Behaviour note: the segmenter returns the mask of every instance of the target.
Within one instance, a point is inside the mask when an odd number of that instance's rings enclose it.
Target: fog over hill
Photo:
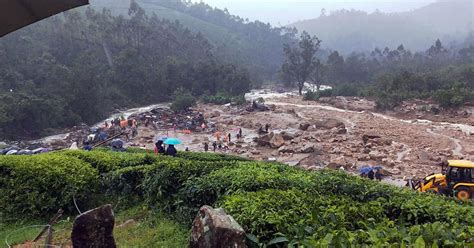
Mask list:
[[[472,0],[442,0],[411,11],[389,14],[378,11],[371,13],[355,10],[338,10],[328,14],[323,13],[318,18],[297,22],[288,26],[295,27],[301,31],[306,31],[317,36],[324,41],[322,46],[348,53],[354,51],[369,51],[377,47],[382,48],[387,46],[392,48],[402,44],[407,48],[416,51],[424,50],[438,38],[445,44],[453,45],[465,41],[469,34],[473,32],[474,5]]]

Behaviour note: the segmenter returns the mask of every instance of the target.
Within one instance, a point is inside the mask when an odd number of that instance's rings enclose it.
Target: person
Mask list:
[[[83,150],[90,151],[92,150],[92,147],[89,142],[84,142],[83,149]]]
[[[270,126],[271,125],[267,123],[266,125],[265,123],[265,133],[268,133]]]
[[[204,145],[204,151],[207,152],[209,148],[208,142],[205,142]]]
[[[374,174],[373,170],[370,170],[368,173],[368,177],[370,180],[374,180]]]
[[[163,146],[163,142],[162,140],[158,140],[155,144],[155,150],[154,148],[155,154],[165,154],[165,150]]]
[[[242,128],[239,128],[239,133],[238,131],[239,137],[240,138],[242,138]]]
[[[177,152],[177,151],[174,146],[175,145],[170,145],[172,144],[168,145],[168,147],[166,151],[166,154],[170,156],[174,156],[172,157],[176,156]]]
[[[204,132],[206,127],[205,123],[202,123],[201,126],[202,131]]]
[[[229,131],[228,136],[228,142],[231,142],[231,133]]]
[[[218,149],[221,150],[222,148],[222,143],[220,142],[218,142]]]
[[[375,172],[375,179],[379,181],[383,180],[382,179],[382,174],[380,170],[381,169],[377,169]]]
[[[189,152],[189,147],[185,147],[185,151],[188,152]]]
[[[217,143],[215,140],[212,145],[213,145],[213,151],[216,152],[217,144]]]
[[[109,128],[108,122],[106,120],[104,123],[104,128],[107,129]]]

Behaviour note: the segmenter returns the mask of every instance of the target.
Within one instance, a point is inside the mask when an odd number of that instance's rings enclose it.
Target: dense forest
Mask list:
[[[2,38],[0,42],[0,133],[4,138],[23,137],[32,138],[42,134],[49,128],[69,127],[82,122],[93,124],[117,108],[167,101],[171,100],[175,89],[182,88],[191,92],[194,96],[209,95],[223,92],[230,95],[238,95],[247,91],[251,84],[248,72],[244,68],[234,65],[215,56],[212,46],[202,34],[192,32],[177,22],[160,19],[155,15],[150,16],[133,1],[126,16],[115,16],[106,10],[98,12],[91,8],[87,8],[82,11],[70,11],[28,27]]]
[[[241,17],[231,14],[227,9],[223,9],[214,8],[203,2],[194,1],[168,0],[135,0],[149,14],[156,14],[159,18],[163,18],[172,21],[178,21],[191,31],[200,33],[208,40],[212,47],[213,53],[218,57],[228,62],[244,67],[249,71],[253,84],[258,84],[266,81],[275,80],[280,66],[284,59],[281,51],[284,44],[290,42],[295,39],[296,31],[294,28],[282,27],[274,27],[269,24],[258,21],[250,21]],[[98,9],[106,8],[111,10],[113,15],[125,14],[127,10],[131,0],[97,0],[92,3],[92,7]]]
[[[463,40],[473,29],[474,8],[472,0],[439,0],[426,6],[411,11],[396,13],[384,13],[378,10],[372,13],[356,10],[339,10],[328,13],[323,9],[319,17],[315,19],[301,21],[290,25],[290,26],[317,36],[324,41],[321,47],[338,50],[342,54],[346,55],[354,51],[370,51],[377,47],[397,47],[400,43],[405,44],[405,48],[414,51],[422,51],[426,45],[438,38],[449,47],[458,45],[458,41]]]
[[[327,56],[319,57],[316,64],[319,77],[312,77],[308,80],[319,85],[324,84],[334,86],[333,95],[357,96],[375,97],[379,108],[384,109],[390,109],[396,106],[404,100],[417,98],[432,99],[438,102],[444,107],[458,107],[467,101],[474,100],[474,36],[470,36],[465,41],[460,43],[460,48],[446,48],[439,39],[424,51],[414,53],[400,45],[394,49],[386,47],[382,49],[376,48],[369,53],[354,52],[344,57],[337,51],[333,51]]]

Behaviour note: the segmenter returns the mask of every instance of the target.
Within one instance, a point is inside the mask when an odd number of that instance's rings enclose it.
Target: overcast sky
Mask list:
[[[411,10],[428,4],[436,0],[202,0],[212,6],[220,8],[227,8],[229,12],[251,20],[258,20],[270,23],[274,25],[284,25],[301,20],[315,18],[319,16],[322,8],[326,9],[328,14],[332,10],[340,9],[344,8],[349,9],[363,10],[368,12],[372,12],[377,9],[383,12],[397,12]],[[195,0],[197,3],[201,0]]]

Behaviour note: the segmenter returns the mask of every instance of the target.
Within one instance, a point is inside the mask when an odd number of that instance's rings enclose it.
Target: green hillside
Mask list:
[[[283,61],[283,44],[288,42],[294,39],[294,31],[286,28],[276,28],[264,23],[257,21],[253,22],[249,22],[238,16],[233,15],[225,10],[217,9],[203,3],[193,3],[181,1],[157,0],[137,0],[136,2],[149,14],[156,14],[158,18],[166,19],[172,21],[177,21],[190,30],[194,32],[199,32],[212,44],[214,52],[221,58],[227,61],[244,66],[249,70],[254,80],[260,81],[274,79]],[[127,16],[131,0],[121,0],[117,1],[105,0],[96,0],[91,3],[92,7],[98,9],[106,8],[111,10],[112,14]]]
[[[423,194],[349,175],[344,172],[326,170],[308,171],[282,164],[250,161],[237,157],[206,153],[179,153],[178,158],[158,155],[142,150],[133,150],[123,153],[116,153],[103,150],[90,152],[82,151],[64,151],[47,154],[27,156],[0,156],[0,205],[2,221],[0,225],[0,240],[9,232],[29,223],[34,223],[55,213],[59,207],[65,209],[68,215],[74,216],[77,212],[73,202],[73,196],[80,209],[87,209],[106,203],[115,203],[120,224],[126,218],[134,218],[144,223],[135,225],[126,231],[116,226],[115,235],[120,244],[126,238],[135,238],[133,245],[142,246],[162,244],[185,246],[186,231],[201,205],[222,207],[237,220],[248,234],[250,247],[271,243],[270,247],[282,247],[300,245],[308,247],[352,247],[356,246],[385,247],[468,247],[474,245],[474,206],[470,203],[463,203],[456,200],[430,194]],[[66,231],[60,231],[55,242],[66,243],[70,224],[62,224]],[[167,232],[169,236],[156,240],[159,231]],[[18,237],[12,242],[22,242],[29,238]],[[152,228],[161,223],[157,229]]]

